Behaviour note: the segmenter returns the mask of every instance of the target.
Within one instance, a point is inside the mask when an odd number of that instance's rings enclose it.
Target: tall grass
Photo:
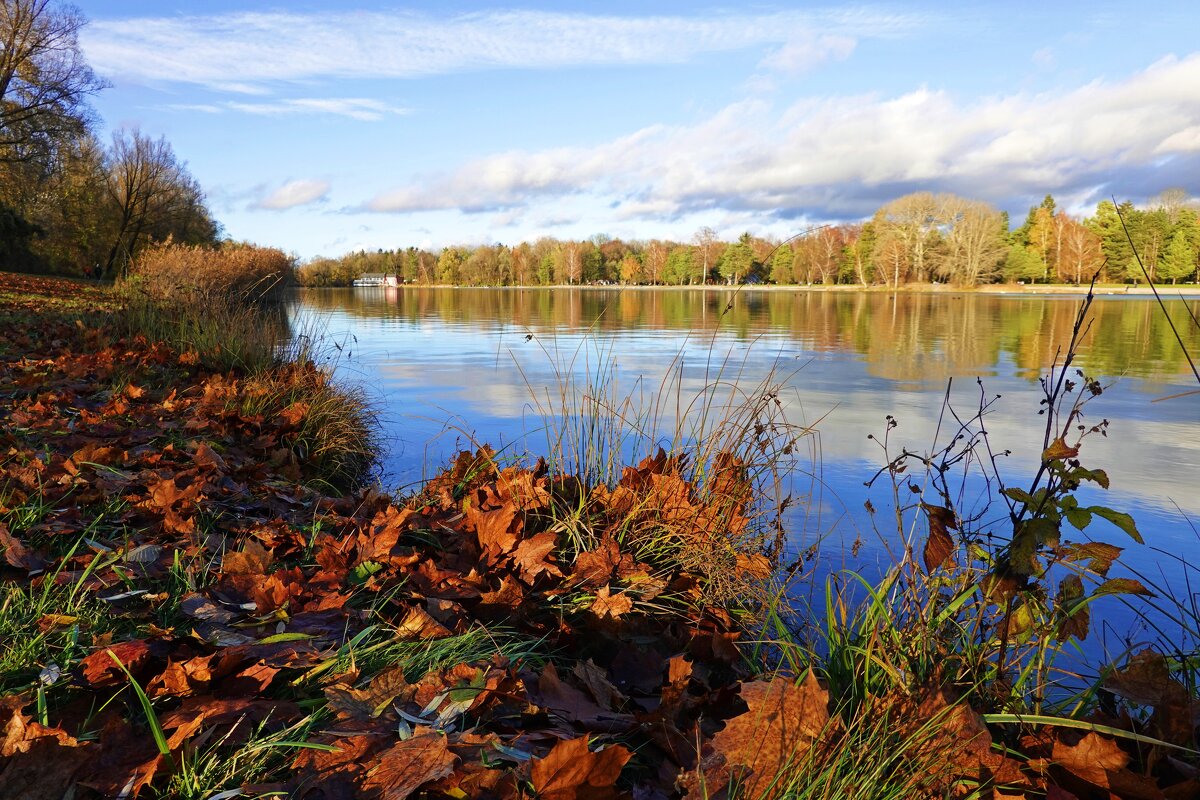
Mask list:
[[[130,277],[140,289],[154,299],[165,300],[186,297],[193,302],[206,303],[220,299],[232,299],[242,303],[260,305],[280,302],[294,281],[294,259],[278,249],[235,243],[224,243],[216,248],[176,245],[168,242],[143,251],[130,267]]]
[[[119,319],[125,333],[168,344],[179,353],[181,362],[217,372],[238,374],[243,378],[229,408],[246,416],[290,420],[282,440],[304,475],[322,481],[335,490],[346,490],[366,479],[378,456],[378,427],[373,409],[360,388],[343,386],[333,379],[331,366],[321,362],[310,335],[293,336],[282,302],[292,282],[293,259],[277,249],[227,243],[219,248],[184,247],[167,243],[142,254],[119,289],[125,303]]]
[[[680,569],[701,579],[705,601],[748,608],[770,598],[769,578],[785,547],[784,514],[793,502],[803,455],[816,459],[815,429],[788,419],[786,394],[794,373],[778,367],[751,379],[747,370],[751,359],[720,352],[716,331],[700,359],[688,359],[681,349],[656,385],[640,377],[625,388],[616,354],[593,334],[566,348],[541,344],[541,354],[551,366],[551,380],[542,385],[517,361],[545,446],[542,452],[552,473],[578,480],[583,489],[575,506],[555,508],[567,552],[588,551],[610,536],[638,559],[668,570]],[[603,515],[597,513],[595,498],[606,498]],[[675,503],[679,491],[687,494],[683,503]],[[612,510],[619,509],[622,518],[614,522]]]

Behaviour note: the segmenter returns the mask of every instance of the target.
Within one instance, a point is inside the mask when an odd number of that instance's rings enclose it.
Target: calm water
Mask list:
[[[863,539],[857,564],[885,560],[884,540],[874,533],[863,503],[869,497],[885,520],[891,507],[890,492],[862,486],[883,462],[880,446],[867,434],[883,434],[888,413],[898,420],[890,445],[926,452],[933,441],[947,384],[957,411],[972,414],[981,396],[1002,395],[985,421],[994,449],[1013,451],[1001,464],[1007,483],[1026,487],[1041,449],[1038,377],[1069,340],[1079,298],[1022,295],[655,291],[655,290],[399,289],[309,290],[301,294],[293,313],[342,347],[338,368],[347,378],[363,382],[383,409],[389,448],[385,468],[390,485],[415,483],[473,440],[537,453],[546,444],[530,393],[557,385],[556,371],[596,369],[598,350],[611,355],[621,389],[650,395],[681,356],[684,394],[700,390],[721,360],[749,387],[771,371],[788,377],[782,399],[792,422],[818,425],[814,448],[802,457],[795,491],[809,497],[789,520],[796,550],[823,539],[823,553],[842,558],[855,538]],[[1200,527],[1200,395],[1161,399],[1199,387],[1153,299],[1098,298],[1078,364],[1111,386],[1087,407],[1086,423],[1110,420],[1109,436],[1086,439],[1081,456],[1085,465],[1108,470],[1113,489],[1088,498],[1133,514],[1150,544],[1179,555],[1196,551],[1198,538],[1187,520]],[[1200,356],[1200,337],[1181,299],[1168,304],[1191,353]],[[1140,569],[1163,569],[1176,581],[1178,570],[1148,549],[1128,555]],[[1120,545],[1124,534],[1098,520],[1087,533]],[[979,503],[980,487],[971,485],[965,502]],[[1187,300],[1192,315],[1200,316],[1200,300]]]

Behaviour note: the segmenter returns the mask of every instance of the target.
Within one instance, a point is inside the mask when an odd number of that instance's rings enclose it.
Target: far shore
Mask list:
[[[1058,284],[987,284],[974,287],[960,287],[949,284],[910,284],[899,287],[879,285],[832,284],[794,285],[760,284],[647,285],[633,284],[582,284],[467,286],[455,284],[427,284],[409,283],[398,286],[336,287],[304,287],[309,288],[352,288],[391,291],[401,288],[413,288],[493,290],[565,289],[599,291],[675,291],[681,290],[722,292],[739,291],[770,292],[896,293],[983,294],[1059,295],[1082,296],[1088,293],[1088,285]],[[1093,287],[1096,296],[1154,296],[1154,290],[1147,285],[1105,284]],[[1157,293],[1164,298],[1200,298],[1200,284],[1156,285]]]

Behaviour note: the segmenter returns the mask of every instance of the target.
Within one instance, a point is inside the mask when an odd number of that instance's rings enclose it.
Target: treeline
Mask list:
[[[940,281],[968,287],[990,282],[1083,283],[1099,271],[1104,282],[1144,282],[1142,267],[1155,283],[1200,281],[1200,214],[1183,189],[1169,189],[1142,208],[1103,200],[1090,218],[1078,219],[1059,209],[1051,195],[1030,210],[1023,224],[1012,230],[1007,214],[983,202],[943,193],[918,192],[890,201],[867,222],[819,227],[782,243],[745,234],[732,242],[721,241],[713,230],[704,227],[689,241],[626,241],[599,236],[583,241],[545,239],[513,246],[448,247],[436,253],[416,248],[354,252],[338,258],[315,259],[300,269],[300,283],[311,286],[345,286],[364,274],[394,274],[409,283],[481,286],[608,283],[654,285],[762,282],[796,285],[814,284],[899,285]]]
[[[113,276],[121,274],[138,252],[151,243],[169,240],[185,244],[212,244],[221,231],[205,205],[203,191],[165,139],[155,139],[136,130],[117,130],[106,145],[95,134],[96,121],[87,101],[108,85],[91,70],[79,49],[78,36],[86,21],[77,9],[45,0],[0,0],[0,191],[0,268],[40,272]]]

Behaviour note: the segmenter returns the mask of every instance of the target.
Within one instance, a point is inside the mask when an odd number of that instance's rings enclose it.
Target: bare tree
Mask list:
[[[716,232],[712,227],[704,226],[699,229],[693,237],[692,242],[695,247],[702,275],[702,282],[707,282],[724,248],[724,244],[720,241]]]
[[[1178,222],[1180,212],[1188,206],[1189,194],[1185,189],[1178,187],[1172,187],[1165,190],[1150,200],[1150,206],[1151,210],[1160,210],[1166,213],[1169,224],[1173,226]]]
[[[1086,226],[1061,212],[1055,218],[1061,218],[1058,228],[1062,231],[1062,244],[1058,260],[1058,279],[1079,284],[1088,280],[1105,262],[1100,238]]]
[[[82,134],[88,120],[87,97],[108,85],[95,75],[84,59],[78,43],[78,35],[87,20],[72,6],[54,7],[49,0],[0,0],[0,162],[51,161],[59,141]]]
[[[994,275],[1006,252],[1003,224],[1004,216],[989,204],[947,194],[940,196],[939,221],[943,227],[943,236],[946,246],[946,255],[939,271],[955,283],[965,286],[975,286]]]
[[[145,243],[170,237],[185,243],[202,243],[214,240],[218,231],[203,202],[203,195],[198,184],[178,160],[166,138],[155,140],[135,131],[115,131],[109,157],[106,187],[108,195],[115,208],[116,223],[113,240],[105,266],[106,275],[123,269]]]
[[[888,248],[893,248],[898,241],[907,253],[907,260],[915,281],[927,281],[931,272],[926,253],[939,226],[939,208],[943,203],[943,199],[928,192],[918,192],[903,196],[886,204],[877,214],[881,239],[889,240]]]

